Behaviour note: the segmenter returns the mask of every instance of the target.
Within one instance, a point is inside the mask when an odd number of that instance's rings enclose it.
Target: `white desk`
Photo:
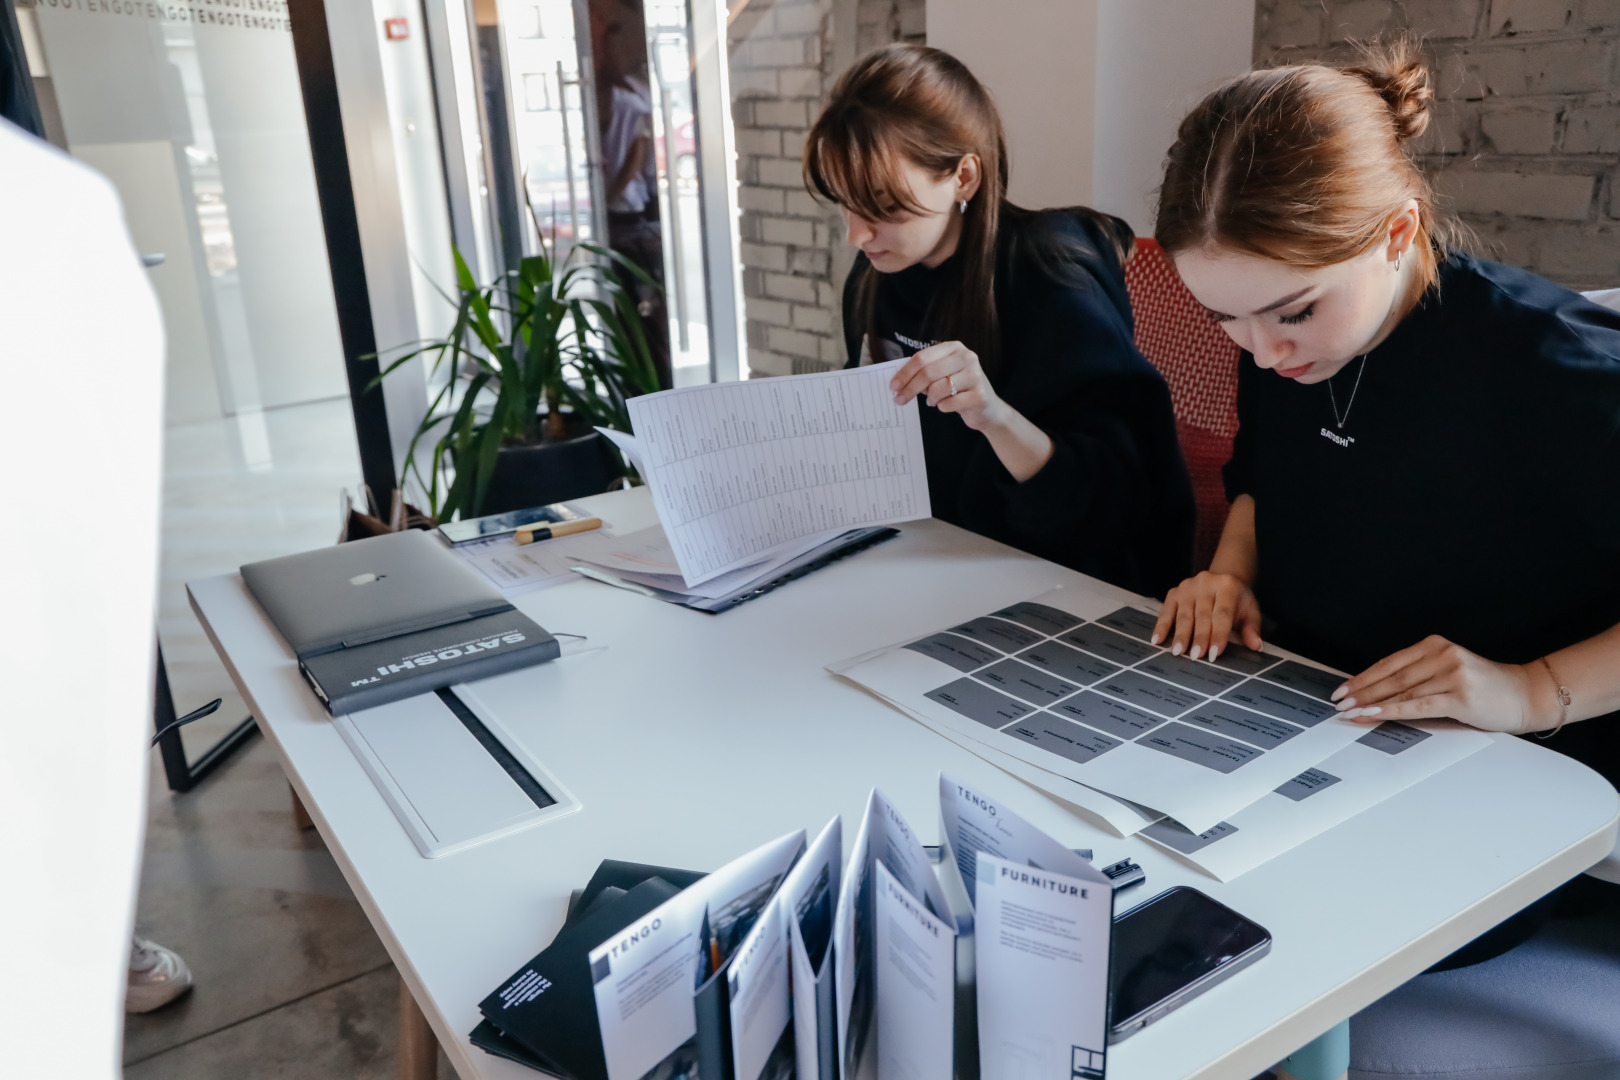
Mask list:
[[[1137,840],[1120,840],[822,669],[823,665],[1029,597],[1052,587],[1100,588],[1088,578],[938,522],[907,524],[901,536],[728,613],[712,617],[583,580],[519,597],[517,606],[551,630],[584,634],[607,649],[481,682],[478,695],[584,805],[579,812],[438,860],[422,859],[301,679],[289,652],[234,574],[192,584],[193,606],[460,1077],[526,1080],[535,1073],[484,1054],[465,1040],[479,1019],[476,1004],[556,933],[569,895],[605,856],[706,870],[795,827],[814,831],[840,811],[850,836],[871,785],[881,786],[926,838],[937,827],[937,770],[944,768],[994,793],[1068,845],[1094,848],[1100,865],[1130,854],[1146,868],[1148,882],[1124,896],[1128,904],[1176,884],[1192,884],[1258,921],[1274,935],[1272,955],[1110,1052],[1112,1080],[1247,1080],[1499,921],[1606,856],[1614,844],[1620,800],[1603,779],[1568,758],[1507,736],[1448,770],[1225,886]],[[623,529],[652,523],[650,502],[640,490],[586,500],[604,519]]]

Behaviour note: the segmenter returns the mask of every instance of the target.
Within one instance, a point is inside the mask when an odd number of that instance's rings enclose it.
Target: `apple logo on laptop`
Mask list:
[[[385,578],[387,574],[379,574],[369,572],[356,575],[349,579],[350,585],[361,586],[366,585]]]

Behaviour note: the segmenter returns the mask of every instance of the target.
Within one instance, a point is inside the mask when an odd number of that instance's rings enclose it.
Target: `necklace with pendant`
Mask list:
[[[1342,414],[1339,411],[1331,378],[1326,380],[1337,429],[1342,430],[1347,422],[1355,401],[1361,380],[1365,370],[1368,354],[1363,354],[1359,357],[1360,365],[1349,401]]]

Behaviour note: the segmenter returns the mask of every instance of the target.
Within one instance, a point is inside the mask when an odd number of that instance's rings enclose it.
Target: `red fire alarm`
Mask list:
[[[386,38],[393,41],[407,40],[410,33],[408,19],[404,17],[387,18],[384,22]]]

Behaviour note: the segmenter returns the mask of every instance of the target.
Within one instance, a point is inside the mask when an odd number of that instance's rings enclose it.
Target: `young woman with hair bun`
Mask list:
[[[845,286],[843,313],[849,365],[909,358],[891,383],[900,404],[921,396],[923,438],[933,512],[937,517],[1135,591],[1160,596],[1190,570],[1193,504],[1165,382],[1136,349],[1122,263],[1134,239],[1124,222],[1086,209],[1032,212],[1006,201],[1007,161],[1001,123],[987,91],[957,59],[937,49],[897,44],[868,53],[840,78],[807,140],[803,164],[808,187],[839,206],[857,260]]]
[[[1616,781],[1620,779],[1620,385],[1620,315],[1530,273],[1473,257],[1460,250],[1461,229],[1441,211],[1407,147],[1428,123],[1430,74],[1409,41],[1368,50],[1362,63],[1341,69],[1314,64],[1255,71],[1218,88],[1185,118],[1168,158],[1155,231],[1190,290],[1246,352],[1239,384],[1240,429],[1225,479],[1234,504],[1213,566],[1170,592],[1157,629],[1179,651],[1214,656],[1234,637],[1256,647],[1263,636],[1356,674],[1337,691],[1342,715],[1368,722],[1448,716],[1486,730],[1537,734]]]

